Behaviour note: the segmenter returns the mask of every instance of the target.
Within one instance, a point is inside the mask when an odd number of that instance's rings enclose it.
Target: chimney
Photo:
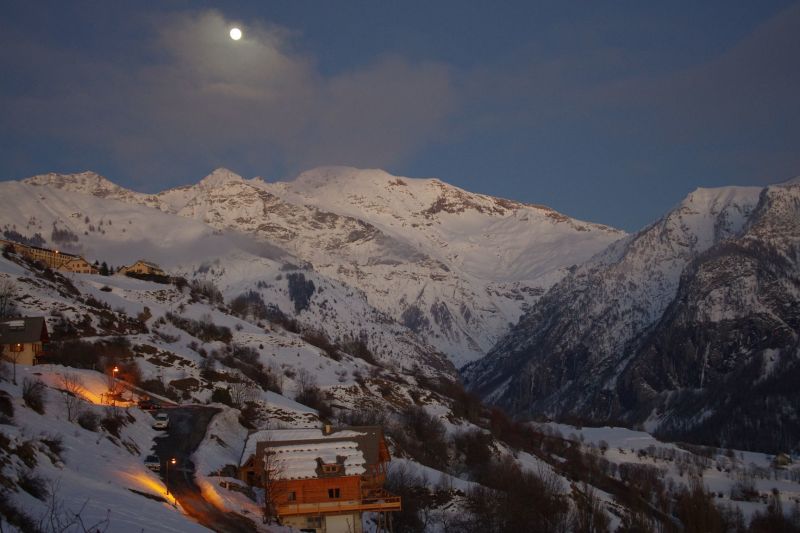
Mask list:
[[[332,424],[326,423],[323,427],[323,434],[327,436],[333,433],[333,428]]]

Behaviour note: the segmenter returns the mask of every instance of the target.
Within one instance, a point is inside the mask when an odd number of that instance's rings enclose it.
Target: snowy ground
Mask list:
[[[713,450],[709,457],[700,456],[672,443],[662,442],[645,432],[615,427],[577,427],[564,424],[548,423],[539,426],[559,432],[565,437],[583,442],[585,446],[593,447],[598,450],[608,448],[601,456],[618,465],[625,463],[649,464],[663,469],[665,476],[676,484],[689,484],[690,475],[699,475],[707,490],[716,494],[718,504],[729,504],[739,507],[748,519],[754,512],[765,510],[767,497],[774,489],[778,490],[783,501],[793,505],[800,504],[800,464],[795,463],[786,468],[772,468],[773,456],[761,453],[733,450]],[[742,501],[731,498],[732,490],[743,479],[749,480],[761,497],[758,501]]]
[[[87,526],[108,521],[108,532],[173,532],[208,531],[184,515],[172,501],[158,475],[145,468],[142,460],[149,452],[157,432],[151,428],[153,417],[135,408],[128,409],[96,405],[81,401],[81,409],[103,416],[115,413],[125,417],[127,424],[122,427],[118,438],[101,429],[96,433],[68,420],[63,393],[50,387],[58,383],[58,370],[17,365],[17,378],[20,385],[26,379],[38,379],[47,384],[44,414],[40,414],[27,407],[21,397],[22,387],[0,381],[0,391],[5,391],[13,397],[14,413],[13,424],[0,424],[0,434],[10,440],[10,447],[14,448],[29,440],[34,445],[36,465],[30,468],[12,451],[0,450],[0,477],[18,481],[23,475],[41,477],[50,495],[41,500],[16,486],[7,496],[13,504],[37,521],[45,519],[54,508],[61,519],[66,519],[68,514],[80,511],[83,524]],[[87,395],[93,395],[105,378],[101,373],[77,370],[86,386]],[[63,453],[54,455],[42,441],[59,437],[63,444]]]

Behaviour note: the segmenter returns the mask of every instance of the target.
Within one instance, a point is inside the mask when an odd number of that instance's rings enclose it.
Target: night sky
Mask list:
[[[93,170],[124,186],[147,193],[194,182],[223,165],[244,176],[280,180],[320,164],[378,168],[409,177],[435,177],[473,191],[547,205],[575,217],[634,231],[653,221],[697,187],[772,184],[800,175],[800,2],[761,1],[675,2],[483,2],[471,1],[379,2],[263,1],[241,2],[60,2],[4,1],[0,28],[0,180],[23,178],[37,173]],[[233,25],[242,28],[245,38],[235,43],[227,34]]]

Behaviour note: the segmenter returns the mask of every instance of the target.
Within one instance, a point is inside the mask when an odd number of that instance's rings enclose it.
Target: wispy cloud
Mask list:
[[[400,57],[383,57],[356,70],[325,76],[316,67],[314,57],[297,51],[293,44],[297,37],[288,30],[258,22],[245,25],[245,38],[235,43],[227,35],[234,22],[214,10],[174,14],[147,29],[149,54],[142,59],[119,62],[89,58],[65,48],[48,48],[22,39],[3,54],[6,59],[23,57],[36,69],[23,68],[28,79],[27,89],[3,97],[0,125],[9,131],[58,139],[63,138],[79,146],[102,147],[116,164],[144,177],[163,175],[190,162],[207,168],[234,163],[267,170],[278,168],[290,172],[318,164],[391,165],[439,135],[449,115],[454,111],[455,93],[448,67],[434,63],[413,63]]]

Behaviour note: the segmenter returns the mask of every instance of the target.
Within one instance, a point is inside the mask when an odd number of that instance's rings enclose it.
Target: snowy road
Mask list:
[[[168,409],[162,412],[169,413],[170,423],[167,435],[156,440],[155,453],[161,458],[163,475],[167,486],[186,512],[202,524],[218,532],[227,533],[251,532],[256,530],[255,524],[242,516],[222,511],[203,498],[201,492],[194,479],[194,466],[190,460],[191,456],[204,438],[209,421],[220,410],[213,408],[196,406]],[[174,466],[170,463],[168,471],[166,465],[173,457],[176,461]]]

